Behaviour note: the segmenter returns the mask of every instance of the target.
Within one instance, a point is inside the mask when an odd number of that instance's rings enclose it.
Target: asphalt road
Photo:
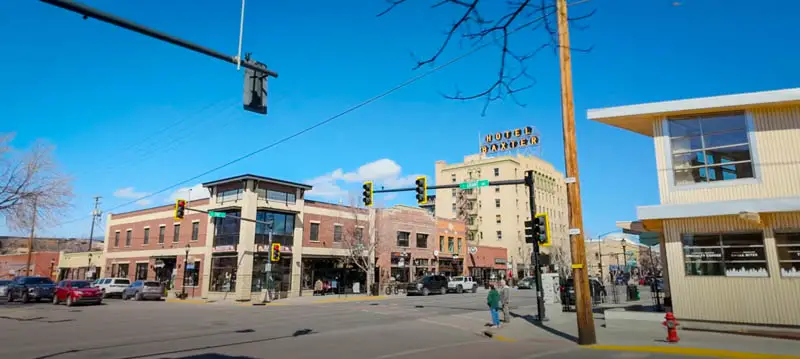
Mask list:
[[[505,342],[488,338],[480,334],[490,317],[484,303],[484,293],[420,297],[404,297],[378,301],[260,307],[217,304],[201,304],[108,300],[102,306],[66,307],[44,303],[0,305],[0,358],[54,358],[58,359],[77,358],[284,358],[417,359],[455,357],[462,359],[573,358],[643,358],[664,359],[677,357],[657,354],[612,352],[582,349],[573,344],[561,342]],[[535,312],[533,291],[519,291],[514,296],[519,311]]]

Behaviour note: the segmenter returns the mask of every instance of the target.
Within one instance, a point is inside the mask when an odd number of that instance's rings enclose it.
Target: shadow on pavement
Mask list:
[[[520,315],[510,311],[511,316],[516,318],[520,318],[525,320],[529,323],[549,333],[570,341],[577,343],[578,338],[572,335],[553,328],[546,325],[546,321],[545,323],[535,320],[535,317],[531,315]]]
[[[176,357],[167,357],[164,359],[256,359],[258,358],[246,356],[231,356],[222,354],[214,353],[209,353],[207,354],[201,354],[188,356]]]

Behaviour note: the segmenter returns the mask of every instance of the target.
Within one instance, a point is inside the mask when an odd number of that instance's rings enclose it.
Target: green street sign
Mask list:
[[[475,181],[472,181],[460,183],[459,186],[460,189],[472,189],[472,188],[488,186],[489,184],[489,180],[479,180]]]
[[[209,211],[208,213],[210,217],[217,218],[224,218],[226,217],[226,213],[224,212],[219,212]]]

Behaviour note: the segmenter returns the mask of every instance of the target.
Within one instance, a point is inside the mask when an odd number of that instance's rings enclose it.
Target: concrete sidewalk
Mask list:
[[[662,326],[647,322],[633,323],[627,327],[603,328],[601,320],[596,320],[597,345],[590,346],[591,349],[659,353],[724,358],[754,359],[758,358],[785,359],[800,359],[800,341],[753,337],[730,334],[684,331],[679,330],[680,342],[674,344],[665,342],[666,330]],[[577,322],[575,313],[562,313],[559,305],[548,305],[546,309],[548,320],[541,325],[532,320],[535,309],[511,310],[513,318],[511,323],[504,324],[498,329],[485,329],[483,334],[502,341],[527,341],[573,343],[577,342]]]

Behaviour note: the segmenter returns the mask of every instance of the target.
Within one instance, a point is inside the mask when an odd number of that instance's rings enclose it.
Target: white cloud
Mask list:
[[[340,182],[347,183],[363,182],[370,180],[374,182],[376,190],[383,186],[390,188],[403,187],[412,185],[418,175],[402,175],[402,168],[393,160],[384,158],[379,160],[362,165],[352,172],[345,172],[340,168],[328,173],[305,182],[314,187],[308,194],[314,196],[330,199],[346,199],[349,192],[345,189],[341,187]],[[390,194],[383,197],[387,201],[395,198],[397,194]]]
[[[164,201],[168,203],[171,203],[180,198],[187,200],[195,200],[209,198],[209,193],[208,189],[203,187],[202,184],[197,184],[191,187],[186,187],[180,188],[170,194]]]
[[[121,188],[115,191],[113,194],[114,197],[126,199],[136,199],[151,195],[147,192],[137,192],[134,187],[124,187],[126,188]],[[147,199],[142,199],[135,202],[137,204],[141,206],[146,206],[151,204],[153,200]]]

